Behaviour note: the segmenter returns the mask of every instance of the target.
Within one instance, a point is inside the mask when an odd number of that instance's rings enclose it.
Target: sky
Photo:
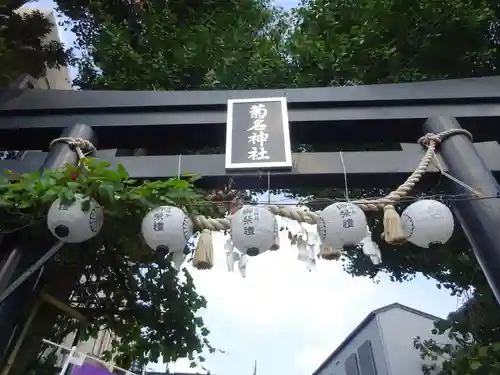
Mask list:
[[[257,361],[258,375],[309,375],[330,354],[370,311],[394,302],[398,302],[431,314],[444,317],[460,305],[460,301],[437,289],[434,282],[421,277],[404,284],[392,283],[382,275],[377,283],[364,278],[354,278],[345,273],[340,262],[321,261],[316,271],[310,273],[303,264],[297,260],[297,251],[286,245],[287,240],[282,238],[282,248],[276,252],[268,252],[250,260],[246,278],[242,278],[237,271],[233,274],[227,271],[221,235],[214,235],[215,265],[211,271],[200,271],[189,268],[199,292],[206,297],[208,304],[202,315],[211,332],[210,338],[213,345],[225,352],[208,355],[206,366],[214,375],[252,375],[254,361]],[[169,366],[171,371],[190,372],[187,360],[181,360]],[[61,40],[70,47],[75,37],[60,28]],[[54,7],[54,2],[47,0],[40,0],[33,5],[45,9]],[[282,0],[275,3],[289,8],[297,2],[292,0]],[[166,366],[158,364],[150,367],[156,370],[164,370]]]

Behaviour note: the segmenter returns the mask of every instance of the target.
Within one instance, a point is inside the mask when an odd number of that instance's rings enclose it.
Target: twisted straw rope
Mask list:
[[[469,137],[472,142],[472,137],[471,133],[464,129],[451,129],[437,134],[429,133],[418,139],[417,143],[426,148],[426,151],[417,167],[404,183],[385,197],[377,199],[370,200],[362,199],[349,202],[356,205],[364,211],[376,211],[382,209],[387,206],[395,204],[409,193],[421,179],[428,170],[429,166],[436,154],[436,149],[442,141],[451,136],[460,134]],[[301,208],[295,208],[278,205],[271,205],[266,207],[275,215],[277,215],[301,222],[305,222],[314,225],[319,221],[319,212],[306,211]],[[230,218],[208,218],[202,215],[193,217],[194,225],[199,229],[208,229],[214,231],[222,231],[231,229]]]
[[[86,156],[82,150],[84,150],[90,154],[95,154],[96,150],[95,146],[89,141],[81,138],[65,137],[61,137],[55,139],[51,142],[49,147],[52,148],[55,144],[60,143],[65,143],[73,150],[77,153],[78,159],[80,162]]]
[[[355,204],[365,211],[376,211],[393,204],[396,203],[407,195],[421,179],[428,170],[429,166],[436,154],[436,149],[442,141],[451,136],[460,134],[468,137],[472,140],[472,134],[464,129],[451,129],[437,134],[429,133],[418,139],[417,143],[427,148],[426,151],[419,164],[414,171],[403,184],[383,198],[369,200],[363,199],[349,202]],[[266,207],[271,213],[301,222],[304,222],[315,225],[319,220],[319,212],[306,211],[301,208],[292,208],[287,206],[277,205],[271,205]],[[59,142],[67,143],[77,154],[80,162],[85,157],[84,150],[91,154],[96,153],[96,148],[90,141],[79,138],[65,137],[61,137],[53,140],[50,144],[51,147]],[[231,229],[230,218],[208,218],[202,215],[193,217],[194,224],[199,230],[206,229],[214,231],[222,231]]]

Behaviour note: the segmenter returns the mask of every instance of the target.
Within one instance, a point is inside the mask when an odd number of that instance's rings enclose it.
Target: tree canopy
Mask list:
[[[500,23],[500,5],[494,0],[454,0],[409,2],[401,0],[304,0],[290,12],[277,8],[268,0],[162,0],[120,1],[57,0],[59,9],[71,20],[64,25],[76,33],[80,56],[73,61],[79,72],[74,84],[84,89],[174,90],[271,88],[383,83],[495,75],[499,66],[498,31]],[[346,253],[345,270],[353,275],[373,277],[379,272],[387,273],[394,281],[406,281],[418,273],[436,280],[438,287],[447,289],[454,294],[475,296],[461,315],[452,315],[435,329],[440,332],[452,332],[460,344],[457,348],[443,347],[431,342],[417,346],[426,354],[446,358],[442,375],[496,374],[500,357],[498,332],[500,327],[498,306],[463,234],[458,230],[449,245],[432,251],[417,251],[409,245],[397,249],[379,242],[383,255],[383,265],[375,268],[357,249]],[[103,309],[115,308],[117,298],[111,296],[101,301],[103,305],[80,306],[93,316],[94,328],[103,324],[112,329],[137,333],[138,326],[145,326],[156,332],[154,322],[142,317],[140,322],[123,313],[108,316]],[[114,271],[106,276],[107,287],[122,290],[127,277],[139,277],[138,268],[130,267],[117,251],[113,260],[108,254],[98,253],[95,266],[114,262]],[[119,348],[125,354],[144,359],[151,353],[153,359],[159,342],[166,342],[181,320],[162,326],[162,335],[148,338],[141,347]],[[160,274],[153,270],[149,277],[132,285],[147,285],[148,299],[154,307],[159,299],[174,295],[175,277],[167,273],[167,284],[147,284]],[[177,340],[161,350],[168,360],[200,348],[204,342],[192,338],[184,347]],[[176,300],[173,308],[186,319],[195,319],[186,309],[195,312],[201,305]],[[289,192],[302,196],[340,196],[336,190],[301,191]],[[352,196],[383,195],[381,191],[353,191]],[[94,290],[96,285],[84,283],[76,288]],[[59,322],[58,332],[75,327]],[[299,149],[314,149],[315,145],[294,145]],[[43,70],[21,68],[38,76]],[[193,286],[189,285],[193,300],[198,301]],[[38,57],[38,61],[51,61],[44,57]]]
[[[41,339],[49,337],[58,341],[76,330],[80,331],[79,339],[96,335],[99,330],[108,329],[113,335],[113,352],[114,360],[123,367],[130,367],[132,361],[136,361],[139,365],[162,358],[168,362],[184,356],[194,359],[194,355],[204,349],[214,350],[207,341],[208,330],[196,313],[207,304],[195,291],[191,277],[187,271],[177,272],[166,255],[151,251],[141,237],[141,220],[150,208],[165,204],[183,207],[192,215],[203,214],[214,216],[220,215],[218,206],[206,200],[205,193],[195,188],[190,180],[169,179],[165,181],[141,182],[130,180],[123,167],[110,168],[110,164],[89,157],[78,167],[67,165],[65,169],[20,175],[10,172],[7,179],[0,181],[0,214],[2,228],[8,228],[16,233],[16,228],[22,227],[23,234],[35,239],[36,246],[49,246],[53,239],[47,230],[46,215],[48,208],[57,197],[65,204],[74,202],[76,193],[91,197],[105,207],[106,223],[97,237],[81,244],[66,244],[63,249],[46,267],[42,277],[43,291],[69,305],[85,317],[83,321],[71,316],[56,315],[50,305],[44,304],[37,315],[29,335],[23,344],[23,361],[16,362],[12,373],[39,374],[37,362]]]
[[[335,85],[385,83],[495,75],[499,65],[498,42],[499,4],[492,1],[435,1],[406,2],[398,0],[339,0],[335,1],[305,0],[294,12],[294,34],[289,41],[294,64],[301,67],[299,76],[294,81],[300,85],[322,86]],[[346,252],[345,270],[356,276],[375,277],[379,271],[387,273],[393,281],[405,282],[419,273],[435,280],[438,288],[444,288],[468,301],[460,314],[450,314],[448,319],[437,323],[434,333],[450,335],[456,340],[458,346],[441,345],[432,340],[416,340],[415,344],[424,357],[445,360],[440,375],[493,374],[498,372],[500,338],[497,333],[500,327],[498,305],[462,231],[458,227],[454,236],[446,246],[430,251],[419,250],[408,244],[397,248],[388,245],[375,235],[382,252],[383,262],[379,267],[372,265],[359,249]],[[381,196],[389,191],[353,191],[351,196]],[[338,196],[339,192],[332,190],[315,192],[321,196]],[[373,233],[381,233],[380,223],[373,221]]]
[[[43,76],[47,68],[59,68],[68,62],[69,54],[59,42],[46,40],[54,25],[39,11],[24,13],[17,11],[28,1],[14,1],[2,0],[0,4],[0,65],[1,69],[0,78],[0,87],[4,87],[23,74],[28,74],[35,78],[39,78]]]
[[[300,7],[294,10],[293,36],[289,41],[294,63],[299,67],[298,84],[310,86],[319,85],[370,84],[483,76],[493,73],[498,62],[497,40],[498,4],[489,0],[429,1],[409,2],[401,0],[303,0]]]
[[[286,63],[285,40],[288,28],[286,14],[273,6],[269,0],[242,0],[180,1],[160,1],[143,2],[143,7],[130,11],[134,16],[115,23],[114,16],[101,13],[94,15],[89,8],[80,18],[93,27],[84,28],[79,20],[72,28],[79,36],[79,42],[86,47],[83,58],[78,61],[79,73],[75,83],[82,88],[178,90],[221,88],[284,87],[290,82],[290,69]],[[64,8],[69,16],[75,9]],[[95,19],[101,20],[96,25]]]

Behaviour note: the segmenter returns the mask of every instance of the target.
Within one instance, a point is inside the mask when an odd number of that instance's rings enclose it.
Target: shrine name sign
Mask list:
[[[234,99],[228,100],[227,107],[226,152],[226,160],[225,165],[226,169],[240,170],[259,169],[292,168],[292,159],[286,97],[276,98]]]

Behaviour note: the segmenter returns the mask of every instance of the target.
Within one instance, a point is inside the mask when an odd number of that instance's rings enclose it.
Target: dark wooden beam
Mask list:
[[[3,114],[0,110],[0,118],[6,120],[0,124],[0,129],[57,128],[64,128],[73,123],[84,123],[94,128],[107,127],[168,126],[201,125],[206,128],[208,126],[221,126],[225,127],[227,114],[225,108],[218,110],[201,110],[197,111],[183,110],[145,111],[129,112],[125,111],[117,113],[110,108],[107,112],[97,113],[68,109],[65,113],[34,113],[30,112],[14,114]],[[327,127],[343,127],[342,121],[387,120],[418,119],[427,119],[426,115],[452,115],[456,117],[500,117],[499,104],[485,103],[475,103],[471,104],[430,104],[415,106],[384,105],[359,107],[353,106],[312,109],[303,108],[299,109],[289,108],[289,120],[293,125],[302,126],[307,126],[312,123],[321,123]]]
[[[187,111],[120,113],[80,113],[71,112],[56,114],[50,112],[34,114],[0,116],[0,150],[46,149],[52,139],[56,137],[63,128],[75,123],[82,123],[92,126],[105,148],[157,148],[177,155],[179,146],[195,149],[206,147],[224,147],[226,114],[225,109],[218,111]],[[463,127],[473,132],[476,141],[482,141],[500,138],[500,128],[490,125],[497,124],[500,119],[499,104],[470,104],[407,106],[353,107],[313,109],[289,109],[290,127],[292,144],[332,144],[332,141],[354,143],[379,142],[384,139],[397,143],[414,142],[418,137],[422,122],[429,116],[449,116],[459,118]]]
[[[56,307],[67,315],[76,319],[82,322],[87,322],[88,318],[79,311],[54,297],[44,291],[40,292],[40,297],[43,301],[48,303]]]
[[[223,155],[139,156],[115,157],[116,150],[103,150],[98,153],[98,157],[116,164],[123,164],[133,179],[159,179],[189,173],[204,177],[200,183],[205,187],[224,186],[229,178],[234,178],[236,188],[267,188],[267,172],[226,172]],[[393,187],[403,181],[417,166],[423,153],[422,147],[415,144],[402,144],[402,151],[382,151],[344,152],[342,156],[348,177],[349,187]],[[293,167],[291,171],[271,171],[271,188],[289,188],[313,186],[330,187],[343,187],[344,169],[338,152],[326,152],[324,153],[293,153]],[[19,173],[37,171],[46,156],[44,152],[26,152],[21,159],[0,161],[0,170],[7,168]],[[498,179],[500,177],[500,145],[496,142],[475,143],[475,148]],[[430,172],[436,176],[438,172],[434,167]]]
[[[231,98],[287,96],[292,144],[309,144],[356,143],[379,142],[384,139],[394,142],[414,142],[419,136],[421,125],[426,118],[434,116],[446,116],[458,118],[463,127],[473,132],[476,141],[500,139],[500,129],[495,125],[500,119],[500,94],[497,89],[500,85],[500,76],[469,79],[382,85],[276,90],[202,91],[163,92],[145,91],[97,91],[29,90],[11,89],[0,92],[0,150],[33,149],[46,149],[51,140],[59,134],[61,129],[76,123],[83,123],[93,127],[104,148],[157,148],[174,154],[184,152],[178,147],[188,145],[194,149],[206,147],[223,147],[225,142],[226,102]],[[334,151],[330,149],[321,148],[322,151]]]
[[[290,108],[303,107],[315,107],[357,105],[378,105],[390,103],[394,105],[425,104],[431,102],[435,104],[454,103],[500,101],[500,76],[408,83],[338,87],[290,89],[269,90],[179,91],[94,91],[33,90],[21,91],[13,99],[0,102],[0,112],[33,111],[84,111],[100,112],[109,110],[136,111],[138,107],[150,110],[165,110],[171,108],[196,107],[203,108],[212,107],[221,108],[225,107],[228,99],[285,96]]]

